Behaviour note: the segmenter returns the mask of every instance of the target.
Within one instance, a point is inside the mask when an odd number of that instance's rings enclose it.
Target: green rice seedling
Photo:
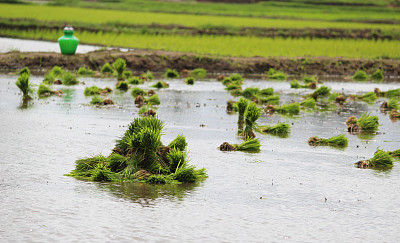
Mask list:
[[[154,116],[156,115],[156,111],[152,109],[152,106],[150,105],[146,105],[141,107],[140,108],[138,112],[139,115],[144,116]]]
[[[61,78],[63,76],[64,70],[62,67],[58,66],[54,66],[51,71],[52,76],[55,78]]]
[[[195,182],[199,180],[207,177],[205,173],[205,169],[196,170],[194,166],[190,166],[190,167],[181,168],[176,172],[173,174],[173,178],[178,181],[184,183],[191,183]]]
[[[19,88],[23,95],[23,100],[26,101],[32,99],[30,95],[31,94],[33,94],[33,90],[32,85],[30,82],[30,76],[28,73],[24,72],[19,76],[17,81],[16,82],[16,86]]]
[[[114,73],[114,69],[113,68],[109,63],[105,63],[102,67],[100,71],[103,75],[110,76]]]
[[[195,80],[193,77],[188,77],[187,79],[186,77],[185,83],[189,85],[193,85]]]
[[[280,80],[286,80],[287,78],[286,74],[282,72],[274,70],[273,68],[270,68],[267,73],[267,75],[269,79]]]
[[[300,104],[298,103],[292,103],[290,104],[285,104],[279,107],[276,107],[275,110],[280,113],[289,114],[299,114],[300,112]]]
[[[84,66],[79,68],[77,73],[79,77],[80,76],[94,76],[96,72],[90,69],[89,67]]]
[[[179,170],[179,168],[187,166],[186,165],[186,158],[187,154],[185,150],[181,150],[176,148],[171,148],[173,149],[169,151],[166,156],[169,162],[169,167],[170,171],[175,172]]]
[[[290,133],[290,125],[286,123],[280,123],[272,126],[270,126],[264,125],[266,126],[262,126],[258,129],[263,133],[268,133],[274,135],[285,135],[289,133]]]
[[[316,106],[316,101],[312,98],[310,98],[312,97],[308,98],[300,103],[300,106],[306,108],[314,109]]]
[[[120,172],[125,168],[127,167],[128,163],[128,159],[120,154],[113,153],[107,158],[106,162],[106,166],[113,172]]]
[[[378,129],[379,125],[379,118],[376,116],[371,116],[370,113],[365,113],[357,120],[356,125],[358,125],[362,130],[363,131],[374,131]]]
[[[244,115],[246,110],[248,106],[248,100],[243,98],[242,98],[235,104],[237,104],[238,110],[238,123],[239,131],[243,129],[244,121]]]
[[[376,101],[378,98],[375,92],[369,92],[365,94],[364,94],[361,96],[359,98],[368,103],[372,103]]]
[[[399,108],[399,99],[395,98],[393,98],[389,100],[388,105],[388,109],[391,110],[398,110]]]
[[[260,90],[260,94],[264,96],[272,96],[274,92],[274,89],[272,88],[265,88]]]
[[[132,76],[132,72],[127,70],[126,69],[123,73],[123,77],[126,79],[130,79]]]
[[[307,84],[316,82],[317,84],[318,82],[318,77],[314,76],[305,76],[303,79],[303,81]]]
[[[384,80],[384,76],[382,70],[379,69],[371,75],[371,79],[375,81],[382,81]]]
[[[62,84],[69,86],[71,85],[75,85],[79,83],[79,82],[75,76],[75,75],[70,72],[64,72],[61,79],[62,80]]]
[[[290,81],[290,87],[296,89],[302,88],[301,87],[301,86],[299,82],[295,79],[296,80]]]
[[[169,176],[157,174],[152,174],[154,175],[150,175],[146,180],[147,183],[154,184],[165,184],[170,183],[170,179],[167,177]]]
[[[390,153],[391,156],[396,158],[399,159],[400,159],[400,149],[396,149],[398,150],[395,150],[391,152]]]
[[[393,159],[389,152],[386,152],[381,150],[377,150],[374,155],[374,157],[369,159],[365,161],[360,161],[354,164],[356,167],[361,168],[383,169],[393,168]]]
[[[364,72],[366,71],[358,70],[352,77],[353,80],[360,81],[366,81],[368,78],[367,74]]]
[[[326,86],[321,86],[321,87],[314,91],[311,95],[311,97],[315,99],[316,101],[319,97],[320,98],[327,96],[330,92],[331,88],[330,88]]]
[[[97,167],[97,164],[102,163],[106,163],[106,159],[104,156],[100,155],[97,155],[91,158],[80,159],[76,161],[76,168],[73,172],[73,173],[83,175],[86,173],[87,174],[90,176],[91,175],[91,171],[96,167]],[[79,174],[82,173],[84,174]]]
[[[164,88],[168,88],[169,86],[169,84],[164,81],[158,81],[157,83],[151,86],[152,87],[159,89]]]
[[[243,79],[244,80],[242,76],[239,74],[231,74],[229,77],[232,81],[238,83],[238,84],[242,84]]]
[[[102,91],[102,89],[96,86],[92,86],[90,87],[86,87],[84,91],[84,95],[87,96],[100,95]]]
[[[228,78],[224,78],[222,81],[222,84],[225,86],[227,86],[233,83],[233,81],[230,77],[226,77]]]
[[[18,75],[24,74],[24,73],[28,74],[29,77],[31,73],[30,72],[30,71],[28,67],[25,67],[21,69],[18,73]]]
[[[197,68],[191,71],[190,72],[190,76],[197,79],[202,79],[206,78],[207,74],[207,71],[205,69],[201,68]]]
[[[308,141],[309,145],[314,146],[328,146],[347,147],[348,145],[348,138],[346,138],[344,134],[340,134],[342,135],[334,136],[328,139],[316,137],[311,137]]]
[[[254,138],[255,136],[254,132],[252,131],[257,127],[257,123],[256,122],[261,115],[261,113],[262,109],[257,107],[257,105],[253,103],[250,103],[247,107],[247,109],[245,115],[245,127],[243,132],[243,136],[247,139],[248,138]]]
[[[116,86],[116,90],[117,89],[124,91],[127,91],[129,88],[128,83],[125,81],[119,81]]]
[[[258,96],[256,95],[260,94],[260,89],[258,88],[253,87],[249,87],[245,89],[242,93],[242,94],[245,98],[250,99],[253,97]]]
[[[385,97],[389,98],[393,98],[395,97],[400,98],[400,89],[392,89],[394,90],[389,90],[386,92],[385,93]]]
[[[110,169],[105,166],[104,164],[100,163],[98,163],[96,167],[94,169],[92,173],[91,178],[94,181],[103,181],[108,182],[106,181],[111,181],[111,177],[110,174],[112,173]]]
[[[148,81],[152,81],[154,78],[154,76],[152,72],[150,71],[148,71],[142,74],[141,75],[140,77],[145,80]]]
[[[125,60],[121,58],[118,58],[114,61],[113,66],[117,73],[117,80],[124,80],[124,76],[123,74],[125,70],[126,66],[126,62]]]
[[[55,92],[50,89],[50,88],[43,84],[40,84],[38,89],[38,93],[37,91],[39,97],[43,97],[53,95]]]
[[[399,119],[400,117],[400,112],[395,110],[392,110],[389,115],[390,119]]]
[[[136,85],[143,84],[144,82],[143,80],[136,76],[132,76],[134,77],[130,77],[127,81],[129,84]]]
[[[96,96],[93,96],[91,101],[90,102],[91,105],[102,105],[102,104],[104,100],[104,99],[99,96],[95,95]]]
[[[143,89],[137,87],[133,87],[135,88],[132,88],[131,94],[133,97],[137,97],[139,95],[143,96],[147,94],[146,93]]]
[[[237,97],[242,95],[242,90],[240,89],[233,89],[235,90],[231,90],[230,93],[232,96]]]
[[[266,104],[278,105],[280,100],[280,95],[271,95],[273,96],[263,97],[260,99],[261,103]]]
[[[158,94],[154,94],[156,95],[153,95],[145,99],[147,104],[152,105],[160,105],[161,103],[161,102],[159,98]]]
[[[179,78],[179,73],[175,70],[167,69],[167,70],[164,75],[164,77],[168,79]]]
[[[179,135],[172,141],[171,141],[169,145],[168,146],[168,147],[177,149],[181,151],[184,151],[186,149],[187,145],[188,145],[184,136],[183,135]]]
[[[328,101],[333,102],[334,102],[337,97],[341,95],[337,92],[333,92],[331,93],[330,93],[327,99]]]
[[[254,152],[258,152],[260,151],[260,147],[261,145],[258,139],[254,138],[247,138],[243,143],[239,144],[230,144],[227,142],[222,143],[218,148],[222,151],[239,151]]]
[[[54,83],[55,79],[51,72],[47,72],[44,77],[43,82],[45,84],[50,85]]]
[[[236,90],[241,90],[242,86],[241,88],[241,85],[233,83],[228,85],[226,85],[228,86],[224,89],[229,91]]]

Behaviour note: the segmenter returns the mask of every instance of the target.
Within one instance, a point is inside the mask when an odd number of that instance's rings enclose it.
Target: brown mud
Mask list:
[[[280,57],[237,57],[204,55],[165,51],[137,50],[126,52],[122,52],[118,50],[106,50],[68,56],[57,53],[43,53],[39,52],[33,53],[13,52],[0,54],[0,72],[5,73],[15,72],[26,66],[35,74],[43,74],[56,65],[61,66],[68,70],[76,70],[85,65],[94,70],[100,70],[105,63],[112,63],[118,58],[126,59],[127,69],[136,72],[143,72],[149,70],[155,72],[164,72],[168,69],[174,69],[180,72],[185,69],[190,70],[197,68],[204,68],[210,73],[216,74],[227,73],[263,74],[271,68],[277,70],[281,70],[290,75],[303,75],[330,76],[330,78],[353,75],[358,70],[363,70],[368,73],[373,73],[378,69],[382,69],[386,80],[390,78],[395,80],[399,80],[400,74],[400,60],[392,59],[361,59],[317,57],[309,57],[305,58],[301,57],[294,58]]]

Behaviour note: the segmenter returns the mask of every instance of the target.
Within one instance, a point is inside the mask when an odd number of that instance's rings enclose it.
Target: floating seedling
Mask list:
[[[241,85],[234,83],[230,83],[232,84],[226,85],[228,86],[224,89],[229,91],[236,90],[241,90],[242,86],[241,88]]]
[[[259,152],[260,150],[260,145],[261,147],[259,140],[255,138],[250,138],[240,144],[230,144],[227,142],[222,143],[218,148],[222,151],[238,151],[255,152]]]
[[[124,80],[124,76],[123,74],[125,70],[126,66],[126,61],[124,59],[120,58],[118,58],[118,60],[117,58],[113,64],[113,66],[117,73],[117,80]]]
[[[116,90],[117,89],[124,91],[127,91],[129,88],[128,83],[125,81],[119,81],[116,86]]]
[[[169,86],[169,84],[164,81],[158,81],[157,83],[150,87],[159,88],[157,89],[164,88],[168,88]]]
[[[133,89],[132,87],[131,94],[134,98],[138,96],[139,95],[143,96],[147,94],[146,93],[143,89],[136,87],[134,87]]]
[[[330,93],[331,90],[332,89],[326,86],[321,86],[321,87],[314,91],[311,95],[311,97],[315,99],[316,101],[318,98],[322,98],[326,96]]]
[[[259,99],[260,103],[265,104],[279,105],[280,97],[279,95],[271,95],[273,96],[263,97],[262,97]]]
[[[257,127],[257,123],[256,122],[261,115],[261,113],[262,109],[257,107],[257,105],[253,103],[251,103],[247,105],[247,109],[245,113],[245,127],[242,134],[245,138],[246,139],[255,137],[254,131]]]
[[[346,100],[346,97],[342,95],[337,92],[334,92],[329,95],[328,100],[330,102],[334,102],[340,104],[344,104]]]
[[[141,76],[140,76],[143,80],[148,81],[152,81],[154,78],[154,76],[152,72],[151,71],[147,71],[146,73],[141,74]]]
[[[298,103],[292,103],[290,104],[285,104],[279,107],[275,107],[274,110],[275,111],[279,113],[295,115],[300,113],[300,104]]]
[[[316,136],[309,138],[308,143],[309,145],[314,146],[330,146],[343,147],[347,147],[348,145],[348,137],[347,139],[343,133],[342,135],[334,136],[328,139],[316,137]]]
[[[391,156],[397,159],[400,159],[400,149],[390,152],[389,153]]]
[[[175,70],[167,69],[167,70],[164,75],[164,77],[168,79],[179,78],[179,73]]]
[[[237,102],[232,100],[228,100],[227,103],[227,112],[229,113],[233,111],[238,111],[238,109]]]
[[[392,100],[391,98],[387,104],[387,109],[392,110],[398,110],[399,108],[399,99],[395,98],[392,98]]]
[[[274,135],[286,135],[290,133],[290,125],[286,123],[281,123],[274,125],[270,126],[264,125],[266,126],[261,126],[257,129],[261,132],[264,133],[266,133]]]
[[[145,99],[146,103],[152,105],[160,105],[161,102],[160,101],[158,94],[154,94],[156,95],[153,95]]]
[[[201,68],[197,68],[191,71],[190,72],[190,76],[197,79],[202,79],[206,78],[207,74],[207,71],[205,69]]]
[[[296,89],[302,88],[301,87],[301,86],[299,82],[295,79],[291,81],[290,82],[290,87]]]
[[[286,74],[282,72],[278,71],[276,71],[272,68],[270,68],[266,74],[269,79],[280,80],[286,80],[287,78]]]
[[[23,72],[20,76],[19,74],[18,80],[16,82],[16,86],[19,88],[23,95],[23,101],[24,103],[32,99],[33,98],[29,95],[33,94],[33,90],[32,85],[30,82],[30,76],[27,72]]]
[[[47,97],[52,95],[55,94],[55,91],[52,91],[50,88],[43,84],[40,84],[38,89],[38,93],[37,91],[39,97]]]
[[[156,111],[153,109],[151,105],[145,105],[147,106],[143,106],[139,109],[138,114],[142,116],[151,117],[149,116],[154,116],[156,115]]]
[[[352,77],[353,80],[360,81],[366,81],[368,78],[367,74],[364,72],[366,71],[358,70]]]
[[[189,85],[193,85],[195,80],[194,79],[193,77],[189,77],[185,79],[185,83]]]
[[[303,79],[303,80],[306,84],[313,83],[318,83],[319,80],[318,77],[314,76],[305,76]]]
[[[371,79],[375,81],[382,81],[384,80],[384,76],[382,70],[379,69],[371,75]]]
[[[97,105],[101,106],[112,105],[114,104],[113,100],[112,100],[109,98],[103,98],[99,96],[95,95],[96,96],[93,96],[91,101],[90,102],[91,105]]]
[[[389,90],[386,92],[384,92],[385,97],[390,98],[400,98],[400,89],[392,89],[394,90]]]
[[[375,92],[369,92],[360,96],[357,96],[357,98],[362,100],[368,103],[372,103],[376,101],[378,98]]]
[[[357,132],[368,131],[373,132],[377,130],[379,126],[379,118],[376,116],[371,116],[370,113],[365,113],[358,119],[354,116],[350,116],[347,120],[346,122],[347,128],[349,132]]]
[[[227,77],[222,80],[222,84],[225,86],[227,86],[233,83],[233,80],[229,77]]]
[[[43,82],[45,84],[50,85],[54,83],[55,81],[55,79],[51,72],[47,72],[44,77]]]
[[[64,72],[61,79],[63,85],[68,85],[66,86],[75,85],[79,83],[79,82],[76,77],[75,75],[70,72]]]
[[[90,69],[89,67],[84,66],[79,68],[77,73],[79,77],[80,76],[94,76],[96,72]]]
[[[390,119],[399,119],[400,117],[400,112],[395,110],[392,110],[389,115]]]
[[[123,73],[123,77],[126,79],[130,79],[132,76],[132,72],[127,70],[126,69]]]
[[[31,75],[31,73],[28,67],[26,67],[22,68],[17,74],[19,75],[26,74],[29,76]]]
[[[167,146],[164,146],[161,141],[162,130],[164,123],[155,116],[150,117],[136,118],[129,126],[123,137],[117,140],[113,153],[108,158],[100,155],[91,158],[81,159],[76,161],[76,168],[69,175],[75,177],[97,181],[114,181],[119,182],[124,181],[133,182],[138,181],[152,183],[168,183],[195,182],[203,179],[207,177],[204,169],[197,170],[194,166],[188,166],[188,154],[186,150],[186,140],[181,135]]]
[[[108,87],[102,89],[96,86],[92,86],[90,87],[86,87],[84,91],[84,95],[86,96],[101,95],[105,95],[112,92],[112,89]]]
[[[249,87],[245,89],[242,93],[242,94],[245,98],[250,99],[253,97],[255,97],[260,93],[260,89],[258,88],[253,87]]]
[[[138,107],[140,107],[144,105],[145,104],[145,100],[142,95],[141,96],[140,94],[136,96],[134,102]]]
[[[114,72],[114,70],[110,64],[109,63],[105,63],[102,67],[100,71],[102,75],[109,77],[107,76],[112,76]]]
[[[290,82],[291,89],[292,88],[298,89],[301,88],[306,88],[315,89],[317,88],[317,84],[316,80],[315,82],[305,82],[305,84],[300,84],[296,79]]]
[[[238,129],[240,134],[243,130],[244,122],[244,115],[246,111],[248,104],[248,100],[241,98],[236,104],[238,108]]]
[[[272,96],[274,92],[274,89],[272,88],[265,88],[260,90],[260,94],[263,96]]]
[[[239,74],[231,74],[229,77],[232,81],[237,83],[238,84],[242,84],[243,79],[244,80],[242,76]]]
[[[304,108],[308,108],[313,109],[316,107],[316,102],[313,98],[309,97],[311,98],[308,98],[300,103],[300,106]]]
[[[140,77],[134,76],[132,77],[131,77],[126,81],[130,84],[135,85],[143,84],[144,83],[143,79],[138,78]]]
[[[367,160],[359,161],[353,164],[358,168],[361,168],[366,169],[364,168],[381,169],[389,169],[393,167],[393,159],[389,152],[385,152],[381,150],[377,150],[375,153],[373,158]]]
[[[51,73],[54,78],[61,78],[63,76],[64,72],[65,72],[63,68],[59,66],[54,66],[51,71],[50,73]]]

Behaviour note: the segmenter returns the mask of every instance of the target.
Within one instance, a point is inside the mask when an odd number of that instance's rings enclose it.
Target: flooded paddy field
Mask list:
[[[115,90],[111,97],[117,105],[100,108],[88,105],[91,99],[82,94],[86,86],[110,87],[114,89],[116,81],[112,79],[79,78],[86,85],[68,86],[53,86],[53,90],[61,88],[66,96],[35,100],[26,108],[21,109],[21,96],[15,84],[17,76],[0,75],[0,82],[0,192],[0,238],[2,242],[61,242],[148,241],[197,242],[212,241],[235,242],[266,242],[373,241],[396,242],[399,236],[400,162],[394,162],[394,168],[385,171],[355,168],[352,164],[360,160],[371,158],[378,147],[386,151],[400,149],[400,122],[390,120],[388,115],[380,112],[379,107],[384,98],[371,105],[358,101],[331,111],[301,111],[298,116],[262,115],[258,122],[262,125],[286,121],[293,127],[287,138],[256,134],[261,143],[261,153],[221,152],[216,148],[223,142],[240,143],[241,139],[237,136],[237,114],[226,113],[226,102],[233,98],[221,83],[213,80],[197,81],[191,86],[178,79],[167,81],[171,87],[157,91],[161,101],[156,113],[165,123],[165,143],[182,133],[187,139],[191,165],[207,169],[208,179],[198,184],[166,185],[99,183],[78,180],[64,175],[75,169],[75,160],[99,154],[109,155],[118,137],[122,136],[127,126],[138,114],[130,93]],[[378,134],[367,137],[348,134],[345,122],[350,115],[360,116],[368,111],[378,116],[380,125]],[[290,89],[289,82],[276,82],[261,80],[245,80],[243,87],[273,88],[281,97],[281,104],[291,101],[300,101],[301,96],[313,91],[302,89]],[[323,82],[334,91],[353,94],[373,91],[377,87],[384,91],[400,87],[399,83]],[[307,142],[310,136],[330,137],[345,133],[350,142],[346,149],[309,146]],[[41,83],[43,77],[34,76],[31,80],[35,84]],[[138,86],[149,90],[154,81]]]

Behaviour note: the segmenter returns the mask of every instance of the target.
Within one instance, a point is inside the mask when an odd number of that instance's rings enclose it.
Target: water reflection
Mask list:
[[[155,204],[158,199],[175,200],[179,201],[185,199],[183,198],[195,191],[196,187],[200,186],[201,182],[199,183],[191,183],[175,184],[155,185],[144,183],[109,183],[97,184],[97,186],[108,191],[113,195],[120,198],[127,199],[133,202],[141,204],[143,206],[151,206]]]
[[[61,91],[62,91],[64,95],[62,97],[64,103],[73,103],[71,102],[75,101],[76,95],[76,90],[74,89],[61,89]]]

